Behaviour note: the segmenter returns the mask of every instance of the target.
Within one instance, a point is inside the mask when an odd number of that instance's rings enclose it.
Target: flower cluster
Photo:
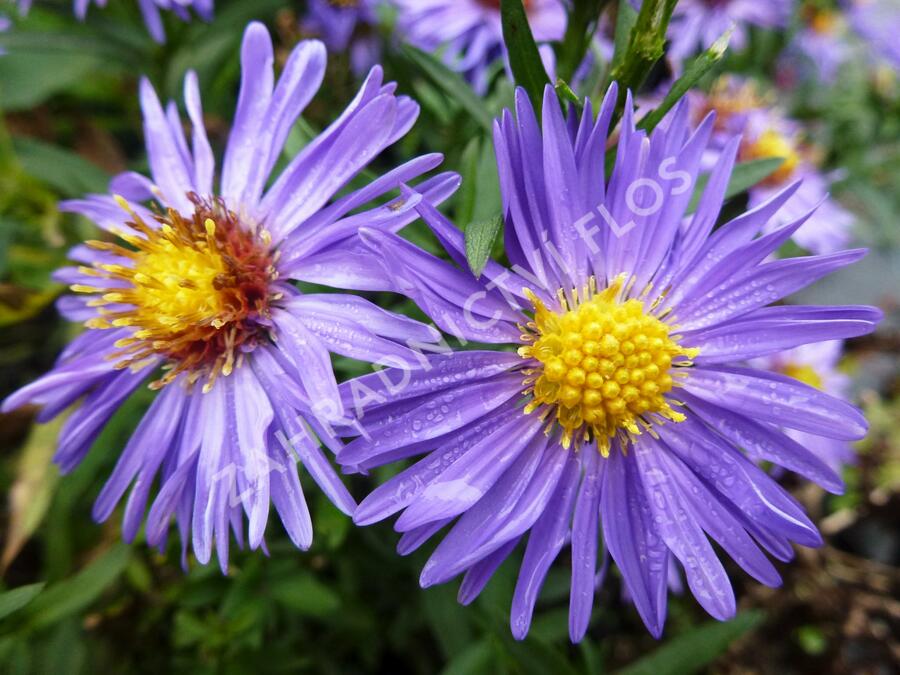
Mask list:
[[[59,209],[92,222],[100,234],[68,251],[72,263],[53,276],[70,290],[56,304],[63,317],[83,327],[45,375],[5,397],[0,413],[31,406],[40,422],[63,418],[54,460],[64,473],[79,467],[109,423],[136,391],[149,388],[149,403],[92,507],[98,523],[121,511],[123,537],[165,550],[173,522],[180,536],[182,563],[217,561],[227,575],[231,545],[265,550],[272,508],[295,547],[311,547],[314,524],[300,478],[305,472],[336,508],[360,527],[395,518],[400,555],[433,545],[419,580],[424,588],[462,577],[458,601],[471,604],[506,560],[518,570],[509,619],[514,638],[527,636],[542,587],[554,565],[569,572],[569,638],[578,643],[588,632],[596,595],[614,568],[642,621],[655,638],[663,634],[671,580],[683,575],[694,598],[715,619],[730,619],[738,604],[722,555],[763,585],[778,586],[782,579],[772,560],[790,561],[795,547],[823,544],[817,527],[780,479],[791,473],[837,495],[844,489],[841,473],[869,428],[840,364],[845,341],[874,332],[883,313],[870,305],[797,304],[795,294],[864,258],[866,249],[849,247],[856,218],[828,194],[841,178],[812,128],[759,83],[731,74],[698,88],[719,54],[689,60],[734,26],[732,45],[746,57],[755,30],[787,28],[796,7],[788,0],[681,0],[673,17],[651,16],[652,44],[669,48],[658,70],[628,52],[639,39],[605,36],[630,15],[579,15],[586,5],[558,0],[374,0],[309,0],[279,50],[261,21],[244,28],[231,130],[205,114],[197,72],[184,76],[183,102],[163,102],[147,77],[138,84],[147,171],[116,174],[105,193],[64,200]],[[838,49],[850,27],[868,39],[880,62],[898,63],[891,10],[881,1],[854,3],[853,11],[803,10],[799,35],[784,55],[802,54],[818,67],[817,81],[835,83],[851,50]],[[381,36],[439,55],[409,86],[445,127],[415,126],[421,110],[376,63],[405,57]],[[213,21],[213,0],[137,0],[152,38],[164,42],[163,10]],[[339,88],[357,74],[360,89],[342,111],[312,101]],[[359,504],[339,474],[366,474],[386,466]],[[455,172],[436,173],[443,151],[479,183],[450,202],[463,180]],[[691,92],[667,83],[636,107],[636,90],[683,72]],[[349,71],[331,79],[326,51],[347,52]],[[480,201],[493,204],[494,218],[468,224]],[[518,53],[505,28],[533,35]],[[549,81],[558,61],[572,82]],[[568,25],[584,49],[561,43]],[[75,0],[75,15],[84,20],[91,0]]]

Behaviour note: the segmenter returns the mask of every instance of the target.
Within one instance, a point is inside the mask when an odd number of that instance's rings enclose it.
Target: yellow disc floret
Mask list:
[[[783,164],[766,180],[773,184],[780,184],[790,179],[801,160],[796,144],[774,129],[769,129],[764,132],[753,142],[746,146],[742,154],[745,159],[758,159],[783,158]]]
[[[783,374],[793,378],[816,389],[822,390],[824,386],[823,378],[817,370],[809,365],[791,363],[786,365],[781,369]]]
[[[75,292],[100,294],[88,304],[98,308],[98,316],[86,323],[92,329],[131,329],[129,336],[117,341],[117,368],[139,368],[162,359],[167,373],[150,387],[160,388],[173,380],[184,371],[192,382],[205,375],[207,391],[220,373],[229,376],[241,352],[251,349],[264,331],[271,302],[279,297],[272,284],[277,277],[268,233],[243,224],[219,201],[205,201],[191,194],[196,210],[188,219],[172,209],[155,216],[156,225],[146,223],[121,199],[120,203],[133,218],[124,229],[114,232],[128,247],[111,242],[91,241],[88,246],[120,258],[121,264],[99,263],[81,269],[83,274],[116,283],[72,286]]]
[[[603,456],[608,456],[611,439],[618,434],[639,434],[655,420],[682,421],[684,416],[673,409],[665,396],[674,386],[673,367],[689,364],[688,359],[696,355],[696,350],[683,348],[670,334],[671,327],[647,311],[643,299],[622,299],[624,279],[620,278],[604,290],[596,293],[592,283],[579,300],[569,301],[560,293],[561,312],[552,312],[530,290],[526,292],[535,309],[534,321],[528,325],[530,333],[523,336],[531,343],[518,349],[521,357],[535,360],[539,366],[529,371],[532,400],[526,408],[526,414],[542,408],[554,416],[562,432],[564,447],[594,438]]]

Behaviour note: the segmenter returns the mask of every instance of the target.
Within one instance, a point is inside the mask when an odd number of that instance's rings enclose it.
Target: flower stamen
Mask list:
[[[155,216],[159,226],[148,225],[122,198],[117,200],[130,215],[129,230],[113,232],[132,249],[105,242],[87,242],[91,248],[127,259],[127,264],[96,263],[84,271],[107,281],[107,289],[82,284],[71,286],[74,292],[100,294],[88,303],[99,308],[99,316],[87,322],[88,327],[97,329],[134,328],[132,335],[116,342],[116,369],[136,369],[161,356],[165,359],[164,375],[149,386],[157,390],[175,380],[183,371],[192,373],[192,383],[204,375],[207,380],[203,391],[208,391],[219,375],[230,376],[240,352],[252,349],[269,321],[270,306],[276,294],[272,290],[275,274],[270,238],[256,226],[247,226],[219,200],[205,201],[191,194],[196,210],[190,219],[171,209]]]

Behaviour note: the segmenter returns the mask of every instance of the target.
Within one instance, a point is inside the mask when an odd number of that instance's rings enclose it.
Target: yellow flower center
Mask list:
[[[812,9],[808,17],[808,22],[813,31],[825,35],[830,34],[835,31],[838,23],[839,17],[837,12],[821,9]]]
[[[682,348],[671,334],[671,327],[648,312],[642,299],[623,299],[624,278],[620,277],[604,291],[596,292],[594,279],[572,303],[560,292],[561,312],[552,312],[530,290],[526,292],[535,309],[534,321],[528,324],[523,339],[531,344],[519,348],[520,357],[534,360],[540,365],[527,371],[532,401],[526,406],[526,414],[543,407],[546,415],[553,414],[562,431],[563,446],[595,439],[603,456],[608,456],[611,440],[618,434],[638,434],[655,422],[684,420],[684,415],[674,410],[665,396],[675,386],[674,367],[689,365],[698,350]]]
[[[271,292],[271,283],[277,278],[268,233],[242,224],[220,201],[206,202],[192,195],[196,211],[189,220],[172,209],[156,217],[159,226],[149,226],[122,200],[118,201],[130,214],[129,230],[114,233],[131,248],[108,242],[87,242],[90,247],[122,257],[124,264],[98,264],[80,269],[84,274],[118,282],[107,289],[82,284],[71,287],[75,292],[101,294],[88,304],[99,308],[99,316],[85,324],[93,329],[133,328],[131,335],[116,342],[117,368],[139,368],[164,357],[168,373],[150,386],[156,390],[174,380],[179,373],[189,371],[191,383],[206,374],[208,391],[219,374],[230,375],[241,352],[252,348],[264,330],[270,303],[280,296]]]
[[[782,368],[782,373],[787,376],[798,380],[803,383],[820,390],[824,388],[824,383],[820,374],[812,367],[808,365],[793,364],[789,364]]]
[[[784,158],[784,162],[766,181],[775,184],[781,184],[790,178],[800,162],[800,156],[794,143],[772,128],[762,133],[756,141],[748,145],[743,153],[746,159]]]

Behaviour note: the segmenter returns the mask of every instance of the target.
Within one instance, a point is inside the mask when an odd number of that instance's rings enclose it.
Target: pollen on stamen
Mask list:
[[[271,305],[282,295],[275,290],[275,252],[271,247],[271,236],[258,236],[256,226],[247,226],[219,200],[208,201],[189,194],[195,210],[190,219],[171,209],[154,215],[156,223],[148,225],[121,196],[115,199],[129,215],[128,231],[120,229],[114,233],[131,248],[107,242],[90,242],[90,247],[126,258],[127,264],[97,264],[86,270],[87,275],[113,281],[110,288],[77,284],[71,287],[74,292],[95,294],[88,304],[99,308],[100,316],[87,322],[88,327],[102,329],[133,327],[133,334],[114,343],[120,351],[111,356],[117,369],[143,367],[162,358],[165,375],[150,385],[152,389],[162,388],[186,372],[190,383],[205,377],[204,391],[209,391],[219,375],[229,376],[240,361],[240,352],[252,349],[264,334]]]
[[[563,446],[570,447],[595,439],[600,453],[608,457],[612,439],[619,435],[639,435],[654,424],[683,421],[686,417],[675,409],[680,403],[665,398],[698,350],[681,347],[670,326],[646,310],[644,301],[636,298],[626,299],[630,285],[621,277],[599,293],[594,278],[579,291],[572,289],[570,303],[562,290],[558,294],[560,311],[552,311],[528,289],[524,291],[534,307],[533,333],[518,350],[520,356],[538,363],[523,383],[531,397],[525,408],[526,415],[539,410],[542,417],[553,415],[551,427],[561,429]]]

